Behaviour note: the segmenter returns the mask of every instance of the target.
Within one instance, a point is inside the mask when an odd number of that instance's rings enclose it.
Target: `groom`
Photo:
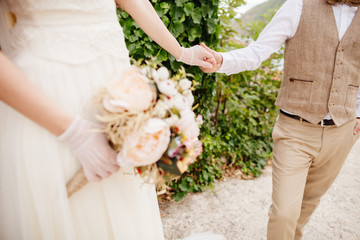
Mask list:
[[[221,72],[229,75],[246,70],[254,70],[285,42],[285,53],[284,76],[279,94],[275,104],[280,108],[280,113],[273,131],[274,146],[273,151],[273,183],[272,204],[269,211],[268,232],[268,239],[275,240],[284,240],[301,239],[304,226],[309,220],[311,215],[319,204],[321,198],[329,188],[338,174],[352,146],[359,137],[360,125],[360,30],[360,12],[358,8],[360,0],[287,0],[261,34],[256,42],[251,43],[248,47],[220,54],[202,45],[215,56],[217,64],[211,69],[203,69],[204,72]]]

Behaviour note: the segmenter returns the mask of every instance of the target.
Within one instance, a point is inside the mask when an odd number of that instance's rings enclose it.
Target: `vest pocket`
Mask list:
[[[356,116],[356,100],[359,89],[359,86],[351,85],[349,85],[347,91],[345,106],[344,106],[347,113],[350,118],[355,118]]]
[[[291,104],[295,104],[297,106],[301,108],[306,106],[311,103],[310,102],[312,93],[312,90],[313,80],[300,79],[294,78],[290,78],[289,81],[287,95],[287,102]]]
[[[355,41],[353,45],[354,48],[360,47],[360,41]]]

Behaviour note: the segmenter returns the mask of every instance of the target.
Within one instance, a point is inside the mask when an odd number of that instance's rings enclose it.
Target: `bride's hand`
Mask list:
[[[64,133],[58,137],[60,141],[62,141],[70,147],[82,165],[85,175],[89,181],[99,181],[103,178],[106,178],[120,169],[116,161],[116,153],[110,146],[104,134],[98,130],[100,126],[76,116],[74,121]]]
[[[177,60],[189,65],[193,65],[201,67],[206,69],[210,69],[214,67],[212,66],[216,64],[215,59],[212,54],[202,47],[198,45],[188,48],[186,48],[182,47],[182,52],[181,56]]]
[[[201,47],[205,49],[204,50],[208,51],[212,55],[214,59],[214,63],[212,63],[213,67],[211,68],[205,68],[201,67],[201,70],[206,73],[212,73],[218,71],[221,67],[223,62],[223,58],[222,55],[206,46],[204,43],[201,43]]]

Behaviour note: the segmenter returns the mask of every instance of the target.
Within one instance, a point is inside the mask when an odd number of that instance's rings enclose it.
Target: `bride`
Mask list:
[[[142,183],[138,176],[133,175],[131,169],[120,169],[115,160],[115,155],[102,134],[87,131],[94,127],[89,101],[110,75],[122,73],[130,64],[122,30],[117,20],[115,2],[109,0],[0,0],[0,45],[3,52],[0,56],[0,129],[0,239],[80,239],[162,240],[163,236],[161,221],[154,186]],[[151,4],[146,0],[118,0],[117,4],[131,15],[142,29],[155,41],[177,59],[187,64],[211,67],[203,58],[213,58],[208,52],[199,46],[183,49],[168,31],[157,15]],[[68,200],[65,187],[66,183],[80,167],[83,167],[90,183]]]

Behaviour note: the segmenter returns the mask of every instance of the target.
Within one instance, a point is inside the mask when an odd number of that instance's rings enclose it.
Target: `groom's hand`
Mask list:
[[[213,55],[215,60],[215,64],[211,63],[213,64],[213,67],[211,68],[206,68],[200,67],[203,72],[208,73],[212,73],[217,71],[221,68],[223,60],[222,55],[206,46],[204,43],[201,43],[201,46],[207,50],[207,51]]]
[[[360,132],[360,119],[357,119],[356,123],[356,127],[355,125],[353,133],[355,135]]]

